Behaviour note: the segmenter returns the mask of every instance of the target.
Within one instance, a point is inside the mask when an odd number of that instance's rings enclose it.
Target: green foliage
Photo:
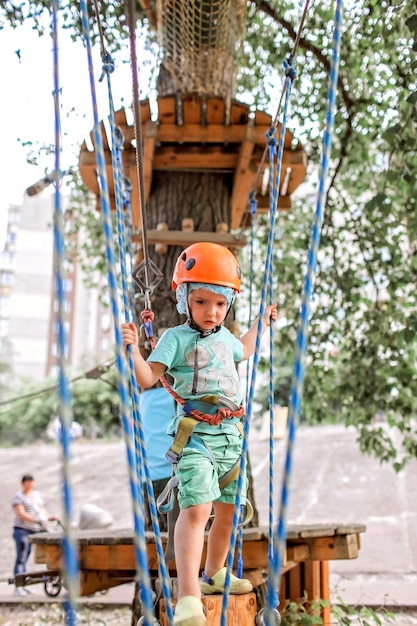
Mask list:
[[[1,404],[0,409],[0,439],[3,445],[19,445],[23,443],[29,443],[46,437],[46,430],[50,422],[59,412],[59,399],[56,381],[51,379],[42,383],[27,382],[17,391],[13,397]],[[115,378],[115,367],[100,379],[88,379],[83,376],[73,378],[71,386],[72,418],[83,426],[85,436],[111,437],[120,434],[119,402]]]
[[[302,418],[309,422],[336,421],[357,426],[360,449],[393,463],[397,470],[416,455],[417,432],[416,319],[417,214],[416,209],[416,146],[417,133],[415,95],[416,6],[414,2],[355,3],[345,11],[340,70],[340,83],[329,179],[327,183],[325,212],[310,318],[302,410]],[[323,3],[307,16],[304,36],[297,54],[298,75],[294,87],[290,123],[309,151],[308,182],[303,185],[291,211],[280,219],[274,264],[275,291],[285,323],[277,333],[276,346],[278,355],[293,355],[315,197],[308,187],[316,178],[326,104],[325,95],[330,54],[332,20],[328,14],[329,4]],[[246,44],[253,51],[248,53],[260,76],[275,77],[276,52],[282,57],[287,48],[289,27],[297,27],[291,16],[292,2],[258,2],[251,6],[256,16],[249,25]],[[256,78],[255,98],[264,84]],[[374,419],[384,413],[384,426]],[[254,273],[262,276],[261,263]],[[259,54],[265,40],[266,54]]]
[[[395,614],[389,611],[384,606],[374,610],[372,607],[360,606],[347,606],[339,596],[337,599],[337,604],[332,604],[332,614],[340,626],[349,626],[353,623],[359,626],[382,626],[391,623],[395,621]]]
[[[365,606],[348,606],[339,596],[336,603],[331,605],[332,622],[341,626],[349,626],[353,623],[358,626],[380,626],[391,623],[395,621],[395,615],[384,607],[376,609]],[[326,600],[309,601],[306,595],[296,601],[291,600],[287,600],[284,608],[281,614],[281,626],[291,626],[299,624],[301,626],[311,626],[324,624],[321,615],[322,611],[329,606],[329,602]]]
[[[284,609],[281,613],[281,626],[294,626],[292,625],[308,626],[323,625],[323,620],[320,612],[330,604],[327,600],[323,600],[309,601],[306,595],[297,601],[287,600]]]

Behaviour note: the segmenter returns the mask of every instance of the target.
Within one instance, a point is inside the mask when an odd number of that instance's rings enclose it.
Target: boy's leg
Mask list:
[[[225,563],[229,549],[233,519],[234,505],[221,502],[214,502],[215,519],[210,530],[207,545],[207,556],[200,589],[204,594],[222,593],[225,585],[226,571]],[[242,594],[249,593],[252,589],[252,583],[247,579],[241,579],[231,574],[229,592],[232,594]]]
[[[209,578],[225,565],[226,560],[230,544],[231,532],[233,519],[234,505],[221,502],[216,502],[213,504],[215,516],[210,529],[207,542],[207,554],[204,571]]]
[[[175,525],[174,537],[175,553],[175,559],[178,578],[178,599],[187,596],[201,597],[201,593],[199,585],[199,575],[201,562],[201,558],[204,545],[204,531],[211,512],[212,504],[213,503],[209,502],[188,507],[181,510]]]

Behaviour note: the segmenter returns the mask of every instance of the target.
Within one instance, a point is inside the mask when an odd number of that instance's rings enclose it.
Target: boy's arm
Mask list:
[[[258,325],[258,318],[256,318],[246,333],[240,338],[243,345],[244,353],[243,360],[247,359],[254,353],[256,345],[256,341]],[[277,319],[277,304],[275,303],[266,307],[265,307],[262,324],[261,336],[265,332],[266,328],[270,326],[271,322],[275,322]]]
[[[135,372],[135,376],[139,386],[144,389],[152,387],[164,373],[166,368],[164,364],[156,362],[149,362],[144,359],[140,352],[138,344],[138,335],[136,327],[134,323],[124,323],[121,327],[123,342],[126,349],[130,344],[132,347],[132,355],[134,363]]]

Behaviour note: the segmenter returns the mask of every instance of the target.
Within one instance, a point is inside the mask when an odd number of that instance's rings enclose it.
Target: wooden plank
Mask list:
[[[97,529],[93,530],[77,531],[76,538],[79,545],[134,545],[134,531],[131,529]],[[366,531],[366,526],[362,524],[352,524],[348,525],[332,524],[310,524],[306,525],[296,524],[289,524],[287,530],[287,542],[293,542],[302,538],[302,534],[307,533],[311,529],[316,533],[320,530],[322,538],[330,537],[331,538],[335,535],[358,534]],[[50,533],[43,532],[30,535],[30,542],[35,545],[61,545],[63,534],[58,532]],[[249,542],[259,542],[268,541],[269,533],[267,527],[255,527],[253,528],[243,528],[243,537],[244,543]],[[151,531],[145,531],[145,539],[147,543],[155,543],[155,536]],[[162,541],[166,543],[167,533],[161,532]]]
[[[156,123],[149,121],[146,123],[143,141],[144,176],[144,197],[146,202],[148,201],[150,194],[152,182],[153,168],[153,164],[156,144],[158,129]]]
[[[181,145],[177,146],[164,146],[155,148],[154,163],[154,169],[164,170],[169,169],[195,169],[216,170],[223,169],[234,170],[238,162],[238,150],[231,147],[227,149],[223,146],[213,145],[205,147],[203,151],[200,146]],[[298,173],[305,175],[306,167],[305,154],[301,151],[285,151],[283,155],[283,166],[290,166],[293,170],[292,177]],[[96,154],[86,149],[80,151],[80,168],[96,167]],[[124,151],[124,164],[127,160],[135,162],[135,149]],[[111,151],[106,151],[104,156],[107,165],[111,167]],[[158,145],[161,131],[159,129],[155,140]],[[155,128],[154,123],[150,123],[150,128]],[[243,140],[246,131],[240,136]],[[253,161],[257,159],[258,155],[254,155]]]
[[[152,27],[156,30],[157,26],[157,17],[150,0],[139,0],[141,6],[148,20]]]
[[[151,121],[151,115],[150,104],[149,99],[145,99],[140,102],[141,120],[142,125],[146,124],[147,122]]]
[[[268,212],[270,207],[269,200],[269,196],[263,196],[258,194],[256,195],[257,203],[257,209],[260,213],[264,213]],[[285,211],[290,210],[292,206],[292,202],[291,198],[288,194],[287,196],[279,196],[278,201],[278,210]]]
[[[136,571],[134,570],[128,571],[125,570],[121,571],[113,571],[109,572],[99,571],[80,571],[80,596],[88,596],[97,592],[104,591],[124,583],[125,582],[129,582],[134,580]]]
[[[218,97],[208,97],[206,101],[206,121],[207,125],[212,126],[218,124],[225,124],[225,99]]]
[[[110,132],[110,128],[105,125],[104,121],[101,121],[100,125],[100,129],[103,143],[103,147],[104,151],[110,150],[110,143],[109,141],[110,137],[108,137],[107,132],[107,127],[109,130],[109,134]],[[94,144],[94,139],[93,141],[93,146]]]
[[[254,118],[254,122],[255,126],[259,125],[270,127],[272,123],[272,116],[265,112],[260,110],[256,110],[255,113]]]
[[[117,110],[114,115],[115,117],[115,123],[116,125],[121,127],[129,125],[127,123],[126,112],[124,108],[120,108],[122,109]]]
[[[158,120],[160,124],[170,123],[171,124],[175,124],[176,120],[176,100],[175,96],[162,96],[158,97]]]
[[[249,113],[250,109],[248,105],[239,102],[234,100],[231,105],[230,110],[230,124],[241,124],[246,125],[249,120]]]
[[[154,157],[154,169],[161,171],[205,171],[209,170],[222,171],[234,171],[236,166],[237,158],[237,153],[228,153],[222,152],[222,148],[212,147],[207,148],[203,153],[197,149],[180,151],[176,148],[170,148],[164,147],[157,150]]]
[[[323,561],[328,560],[353,559],[358,557],[359,548],[358,541],[358,537],[355,533],[349,535],[345,535],[330,537],[318,538],[311,541],[310,548],[310,558],[313,560]]]
[[[45,562],[47,569],[53,570],[54,569],[58,569],[62,570],[64,565],[61,548],[60,544],[53,546],[45,546]]]
[[[334,536],[337,526],[336,524],[314,523],[316,524],[293,524],[288,526],[287,531],[287,538],[292,540],[296,539],[300,539],[307,535],[310,536],[318,536],[323,537]]]
[[[303,528],[299,533],[300,538],[310,538],[323,537],[323,526],[319,525],[315,526],[313,525],[309,528]],[[335,535],[335,530],[334,526],[327,526],[325,532],[325,537],[331,537]]]
[[[258,165],[252,162],[255,139],[254,127],[247,125],[245,135],[242,141],[236,166],[231,197],[232,219],[232,229],[238,228],[241,223],[244,213],[248,205],[248,201],[250,192],[255,185],[258,169]]]
[[[303,544],[289,545],[287,548],[287,560],[295,562],[307,561],[310,557],[310,546],[305,543],[301,543]]]
[[[133,546],[129,545],[119,545],[115,546],[105,545],[90,545],[88,546],[81,546],[79,558],[80,564],[80,569],[85,570],[93,570],[104,571],[117,569],[118,570],[134,570],[136,566],[135,563],[135,555]]]
[[[214,143],[229,144],[240,144],[246,133],[246,126],[233,124],[235,125],[226,126],[219,124],[213,124],[205,126],[186,124],[179,126],[175,124],[165,124],[158,127],[158,141],[161,143],[193,143],[210,144]],[[254,127],[255,141],[256,144],[262,146],[266,145],[265,135],[266,127]]]
[[[222,233],[195,231],[160,231],[155,229],[147,230],[147,240],[149,244],[163,244],[175,246],[180,245],[186,247],[191,244],[201,241],[216,243],[232,248],[244,247],[247,243],[247,238],[242,235],[235,235],[228,233]],[[133,235],[132,240],[136,243],[142,242],[142,233],[139,231]]]
[[[183,95],[182,99],[183,115],[183,120],[184,124],[196,125],[200,125],[201,121],[201,109],[202,103],[201,98],[199,94],[195,93],[196,94],[189,94]]]

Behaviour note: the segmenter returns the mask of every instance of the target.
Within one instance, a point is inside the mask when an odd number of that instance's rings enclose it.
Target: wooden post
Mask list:
[[[330,592],[330,574],[329,561],[322,561],[319,563],[320,573],[320,598],[328,601],[328,606],[323,609],[322,612],[323,626],[331,626],[331,615]]]
[[[155,251],[160,254],[166,254],[168,250],[168,245],[163,243],[156,243],[155,246]],[[163,222],[157,224],[156,230],[159,231],[168,231],[169,229],[168,224]]]
[[[252,592],[247,594],[229,596],[227,626],[254,626],[257,612],[256,595]],[[222,610],[223,596],[220,594],[212,595],[202,596],[202,602],[206,610],[207,626],[218,626],[220,622]],[[162,599],[159,605],[159,621],[162,626],[168,626],[167,614],[166,613],[165,601]]]
[[[194,220],[191,218],[184,218],[182,221],[182,231],[187,232],[194,232]]]

